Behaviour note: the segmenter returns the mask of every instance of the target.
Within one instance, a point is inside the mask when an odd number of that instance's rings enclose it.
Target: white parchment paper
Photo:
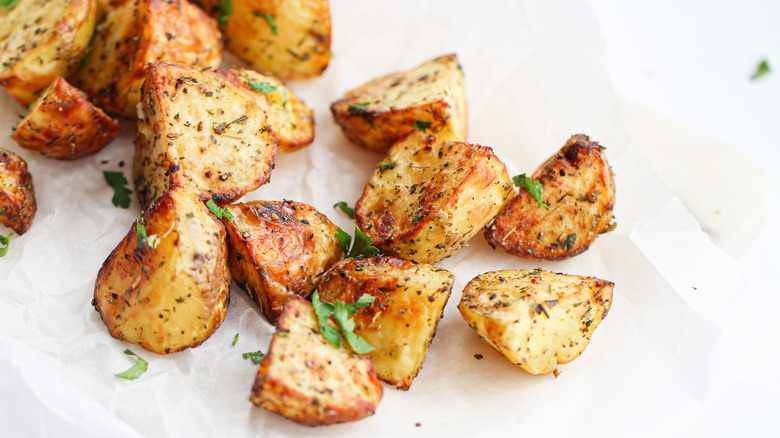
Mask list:
[[[39,207],[32,229],[22,237],[13,236],[8,255],[0,260],[0,421],[3,436],[270,436],[553,436],[732,435],[762,426],[780,411],[780,377],[773,371],[778,355],[766,339],[778,301],[774,292],[717,250],[677,199],[648,168],[626,134],[607,74],[598,26],[582,1],[339,1],[332,1],[334,58],[322,78],[288,84],[316,111],[316,140],[309,148],[279,157],[270,183],[244,199],[290,199],[311,204],[347,231],[353,229],[349,219],[331,208],[336,201],[355,203],[380,156],[349,144],[333,121],[328,106],[345,92],[371,79],[414,66],[446,53],[457,53],[466,75],[470,142],[493,147],[512,174],[531,172],[560,148],[572,133],[586,133],[605,146],[617,180],[616,231],[600,237],[586,253],[562,262],[534,262],[491,250],[480,234],[461,252],[438,264],[456,274],[453,293],[422,370],[408,392],[388,388],[375,416],[355,423],[314,429],[306,428],[252,406],[247,400],[256,369],[241,353],[267,349],[273,329],[241,289],[233,285],[228,316],[218,331],[199,347],[163,357],[111,338],[90,303],[98,269],[141,212],[135,204],[128,210],[113,207],[102,170],[123,170],[131,180],[133,122],[124,123],[122,136],[97,155],[74,162],[50,161],[23,150],[4,134],[1,144],[28,159]],[[456,308],[463,286],[473,277],[488,270],[538,267],[548,270],[604,278],[616,283],[613,309],[596,332],[588,349],[575,362],[560,367],[561,377],[533,376],[514,366],[484,343],[462,320]],[[134,363],[122,350],[129,347],[149,362],[149,371],[134,382],[114,377]],[[24,110],[5,93],[0,96],[0,121],[6,134]]]

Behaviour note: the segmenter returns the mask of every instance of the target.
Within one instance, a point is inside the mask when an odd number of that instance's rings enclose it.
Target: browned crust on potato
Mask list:
[[[25,160],[19,156],[0,147],[0,223],[11,228],[20,235],[24,234],[31,225],[37,209],[32,178]]]
[[[485,230],[485,238],[492,247],[525,258],[552,260],[561,260],[581,253],[587,249],[601,233],[606,232],[612,222],[615,197],[615,186],[611,168],[601,147],[584,135],[573,135],[558,153],[549,159],[533,174],[532,179],[543,184],[542,199],[549,209],[539,208],[538,203],[526,190],[521,188],[519,193]]]
[[[310,297],[322,273],[344,256],[335,235],[338,229],[328,218],[309,205],[291,201],[255,201],[225,206],[234,219],[222,218],[228,232],[229,264],[234,280],[245,288],[251,297],[259,306],[269,322],[276,323],[286,301],[293,296]]]

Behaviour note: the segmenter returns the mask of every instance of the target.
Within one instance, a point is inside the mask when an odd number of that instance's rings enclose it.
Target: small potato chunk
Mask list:
[[[343,252],[335,235],[338,229],[329,219],[312,207],[305,204],[289,201],[256,201],[225,206],[234,219],[222,218],[228,232],[229,264],[233,278],[246,289],[252,298],[260,307],[269,322],[275,323],[282,311],[285,301],[296,295],[307,298],[313,293],[316,283],[324,272],[343,257]]]
[[[395,144],[374,172],[355,208],[356,221],[361,230],[373,239],[373,245],[384,252],[420,263],[434,263],[448,257],[464,246],[474,235],[500,211],[513,195],[512,183],[503,164],[494,154],[491,148],[462,142],[439,141],[435,136],[412,132],[406,139]]]
[[[353,317],[355,322],[355,333],[376,348],[369,354],[380,379],[401,389],[407,390],[421,369],[445,306],[451,293],[454,276],[449,271],[425,264],[417,264],[395,257],[377,256],[369,259],[346,259],[333,266],[322,279],[318,287],[322,302],[340,301],[348,304],[355,303],[365,292],[375,297],[374,304],[359,309]]]
[[[224,320],[229,302],[230,276],[227,261],[226,234],[222,224],[201,201],[197,194],[185,189],[173,189],[162,197],[143,213],[141,220],[147,239],[139,238],[138,222],[134,223],[129,232],[103,263],[96,280],[93,304],[113,337],[138,344],[145,349],[160,354],[166,354],[197,346],[209,338]]]
[[[184,0],[139,0],[126,2],[110,10],[94,35],[90,53],[83,64],[71,79],[78,88],[84,90],[92,101],[108,113],[130,117],[136,117],[136,107],[141,98],[141,87],[146,75],[147,64],[159,62],[179,63],[196,66],[218,68],[222,57],[222,39],[216,22],[199,8]]]
[[[266,113],[270,125],[278,141],[280,153],[291,152],[302,148],[312,143],[314,139],[314,124],[313,111],[281,81],[273,76],[260,74],[251,70],[241,69],[242,70],[227,69],[217,72],[228,81],[243,88],[253,96]]]
[[[287,301],[272,339],[269,351],[262,361],[252,388],[250,400],[254,405],[264,408],[306,426],[317,426],[356,421],[374,414],[383,394],[383,388],[377,377],[369,357],[354,354],[343,339],[340,348],[335,347],[320,334],[318,321],[311,302],[296,296]]]
[[[119,134],[120,127],[118,121],[108,116],[101,110],[87,101],[80,91],[68,84],[62,77],[58,77],[39,99],[32,104],[28,113],[19,123],[12,136],[22,147],[33,150],[46,157],[67,160],[73,160],[97,153],[114,138]]]
[[[533,174],[532,179],[543,185],[542,200],[548,209],[540,207],[537,200],[522,187],[519,193],[485,230],[485,238],[492,247],[525,258],[559,260],[579,254],[586,250],[600,234],[607,231],[613,218],[615,187],[612,170],[601,147],[584,135],[573,135],[558,153],[549,159]]]
[[[533,374],[547,374],[556,372],[558,364],[568,363],[580,356],[587,346],[596,328],[607,314],[611,305],[614,283],[596,278],[562,274],[536,270],[510,270],[489,272],[476,277],[465,286],[459,306],[460,313],[466,321],[481,337],[513,363]]]
[[[0,147],[0,223],[11,228],[21,236],[28,230],[32,223],[37,208],[31,174],[28,169],[26,161],[19,156]]]
[[[187,187],[199,193],[204,200],[211,198],[220,203],[229,203],[269,181],[278,148],[276,139],[270,128],[264,111],[249,94],[210,71],[183,65],[160,63],[150,65],[143,88],[143,97],[139,115],[134,162],[134,181],[138,198],[142,206],[147,206],[171,187]]]
[[[465,98],[463,73],[456,55],[446,55],[425,63],[410,71],[392,74],[372,81],[346,93],[344,97],[331,105],[331,110],[336,121],[342,128],[348,139],[354,143],[371,150],[385,152],[395,143],[414,130],[437,134],[442,139],[465,142],[467,134],[467,108]]]
[[[0,84],[21,104],[27,106],[59,76],[67,76],[75,70],[87,52],[89,43],[95,29],[96,4],[94,0],[22,0],[6,13],[0,12]]]

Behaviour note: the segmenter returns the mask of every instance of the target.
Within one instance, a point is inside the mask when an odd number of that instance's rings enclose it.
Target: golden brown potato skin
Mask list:
[[[228,232],[229,264],[232,275],[236,282],[242,285],[261,309],[269,322],[275,323],[282,311],[285,302],[293,296],[309,297],[322,274],[335,263],[343,258],[343,252],[335,236],[338,229],[328,218],[309,205],[291,201],[255,201],[230,205],[224,207],[233,215],[233,219],[222,218]]]
[[[158,235],[159,241],[155,249],[148,245],[139,249],[136,222],[103,264],[96,280],[93,303],[112,337],[138,344],[147,350],[161,354],[171,353],[201,344],[217,329],[224,319],[229,301],[230,276],[227,261],[226,234],[222,224],[201,201],[197,194],[184,189],[174,189],[164,195],[149,209],[144,212],[141,219],[151,242]]]
[[[384,252],[420,263],[434,263],[451,255],[461,248],[504,207],[513,195],[512,183],[503,164],[494,154],[491,148],[462,142],[438,141],[437,137],[413,132],[405,139],[395,144],[374,172],[355,208],[355,218],[359,228],[373,239],[373,245]]]
[[[66,82],[62,77],[58,77],[39,99],[32,104],[28,113],[19,123],[12,136],[22,147],[33,150],[46,157],[67,160],[71,160],[94,154],[100,150],[119,134],[120,127],[118,121],[108,116],[104,112],[87,101],[81,93]]]
[[[559,260],[582,253],[593,243],[600,233],[604,233],[612,222],[615,197],[615,187],[612,170],[601,147],[584,135],[573,135],[558,153],[549,159],[533,174],[532,179],[543,184],[542,199],[549,209],[538,207],[538,202],[522,187],[518,195],[495,219],[485,230],[485,237],[491,246],[521,257],[550,260]]]
[[[273,168],[278,147],[276,139],[268,124],[265,113],[250,95],[209,70],[177,64],[158,63],[150,65],[143,88],[143,99],[140,107],[134,161],[134,180],[137,196],[142,206],[146,206],[171,187],[187,187],[199,193],[204,200],[211,198],[220,203],[228,203],[266,183]]]
[[[611,305],[614,283],[596,278],[554,273],[538,269],[534,270],[494,271],[477,276],[466,285],[459,306],[460,313],[466,321],[481,337],[513,363],[533,374],[547,374],[555,372],[558,364],[568,363],[580,356],[587,346],[596,328],[607,314]]]
[[[11,228],[20,235],[24,234],[31,226],[37,207],[32,179],[25,160],[19,156],[0,147],[0,223]]]
[[[139,0],[127,2],[110,11],[94,35],[89,56],[71,79],[78,88],[86,92],[91,101],[108,113],[130,117],[136,117],[136,107],[141,97],[141,87],[145,78],[147,64],[165,61],[203,67],[219,68],[222,55],[222,40],[216,21],[197,7],[185,0]]]
[[[354,316],[355,326],[354,332],[376,348],[367,354],[371,357],[379,379],[406,391],[421,369],[445,306],[451,293],[454,276],[449,271],[425,264],[416,264],[400,258],[385,256],[377,256],[370,258],[346,259],[333,266],[322,279],[317,289],[323,302],[340,301],[349,304],[356,302],[364,293],[375,297],[374,303],[358,310]]]
[[[27,106],[58,76],[67,76],[76,69],[86,53],[95,28],[96,5],[94,0],[22,0],[11,11],[4,13],[0,12],[0,84],[21,104]]]
[[[295,151],[311,144],[314,139],[314,122],[313,111],[279,79],[269,75],[265,75],[246,69],[225,69],[217,72],[228,81],[247,91],[265,111],[272,129],[278,141],[280,154]],[[251,84],[262,84],[266,83],[275,89],[269,92],[260,92],[253,88]]]
[[[356,421],[374,414],[383,394],[383,388],[368,357],[354,354],[343,339],[340,348],[333,346],[320,334],[318,321],[311,303],[304,299],[296,296],[287,301],[273,337],[268,354],[264,357],[252,388],[250,402],[306,426],[317,426]]]
[[[367,149],[385,152],[395,143],[411,132],[422,131],[435,134],[444,140],[465,141],[467,134],[467,111],[463,73],[457,57],[453,54],[436,58],[409,71],[392,74],[369,82],[346,93],[344,97],[331,105],[331,112],[349,140]]]

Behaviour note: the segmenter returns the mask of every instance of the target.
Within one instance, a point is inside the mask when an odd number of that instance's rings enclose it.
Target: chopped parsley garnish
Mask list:
[[[231,0],[219,0],[217,8],[218,8],[218,20],[221,25],[224,25],[233,12],[233,5]]]
[[[347,343],[354,352],[358,354],[364,354],[376,349],[354,333],[355,324],[353,319],[349,316],[356,314],[358,308],[366,307],[375,301],[375,297],[364,293],[355,303],[347,304],[337,300],[335,303],[323,302],[320,300],[318,291],[315,290],[312,299],[313,306],[318,319],[320,331],[325,339],[338,348],[341,346],[341,335],[343,335]],[[332,315],[334,322],[340,326],[340,331],[327,321]]]
[[[114,194],[112,198],[112,204],[115,206],[127,209],[130,205],[130,195],[132,191],[126,187],[129,183],[124,174],[119,171],[105,171],[103,172],[105,180],[110,187],[114,190]]]
[[[229,220],[235,219],[232,213],[216,204],[213,199],[209,199],[206,203],[206,205],[217,218],[220,219],[225,218]]]
[[[341,201],[334,204],[332,208],[337,208],[339,209],[344,213],[351,219],[355,219],[354,213],[354,209],[350,207],[349,207],[347,203],[343,201]]]
[[[7,13],[8,12],[9,12],[17,6],[19,2],[19,0],[0,0],[0,9],[1,11],[4,7]]]
[[[147,236],[147,232],[143,222],[139,219],[136,226],[137,232],[137,251],[143,250],[146,246],[152,249],[155,249],[159,243],[160,239],[159,235],[153,235]]]
[[[232,342],[232,346],[235,346],[237,343],[239,339],[239,335],[240,334],[236,333],[234,338]]]
[[[279,35],[279,32],[275,22],[275,18],[273,15],[260,11],[254,11],[251,13],[255,16],[264,18],[271,30],[273,35]]]
[[[353,109],[357,109],[362,108],[369,105],[371,103],[367,101],[366,102],[362,102],[355,104],[350,104],[349,103],[348,108]]]
[[[575,233],[571,233],[573,234],[568,234],[560,244],[560,247],[565,251],[570,251],[574,246],[576,242],[577,236]]]
[[[617,222],[613,222],[609,224],[607,228],[603,231],[600,233],[603,234],[608,233],[614,231],[617,227]]]
[[[125,379],[132,380],[136,379],[142,375],[147,371],[148,366],[148,362],[147,362],[130,350],[127,349],[123,352],[128,355],[135,356],[137,359],[136,363],[129,369],[121,373],[115,374],[115,376]]]
[[[431,128],[432,123],[431,121],[417,120],[415,121],[414,121],[413,125],[417,130],[421,131],[425,131]]]
[[[10,246],[10,238],[14,234],[10,232],[8,236],[4,236],[0,235],[0,245],[5,245],[2,247],[0,247],[0,257],[2,257],[6,255]]]
[[[381,251],[372,245],[373,241],[369,236],[361,231],[355,223],[355,235],[354,242],[350,235],[341,229],[338,229],[335,236],[339,243],[347,258],[354,258],[362,256],[367,257],[371,257],[379,253]]]
[[[542,196],[543,186],[541,183],[537,182],[530,178],[526,177],[526,174],[522,174],[514,177],[512,179],[515,185],[524,189],[535,199],[538,201],[538,207],[542,207],[548,209],[547,205],[542,202]]]
[[[243,352],[242,357],[246,359],[251,359],[251,360],[255,365],[259,365],[264,357],[265,356],[263,352],[259,350],[254,352],[244,353]]]
[[[248,84],[256,91],[262,93],[270,93],[276,91],[277,87],[269,82],[265,81],[261,82],[255,82],[251,81],[249,77],[243,74],[238,75],[242,77],[247,80]]]
[[[757,67],[756,71],[751,76],[751,80],[755,80],[769,73],[770,72],[770,68],[768,63],[766,59],[765,59],[761,61]]]

